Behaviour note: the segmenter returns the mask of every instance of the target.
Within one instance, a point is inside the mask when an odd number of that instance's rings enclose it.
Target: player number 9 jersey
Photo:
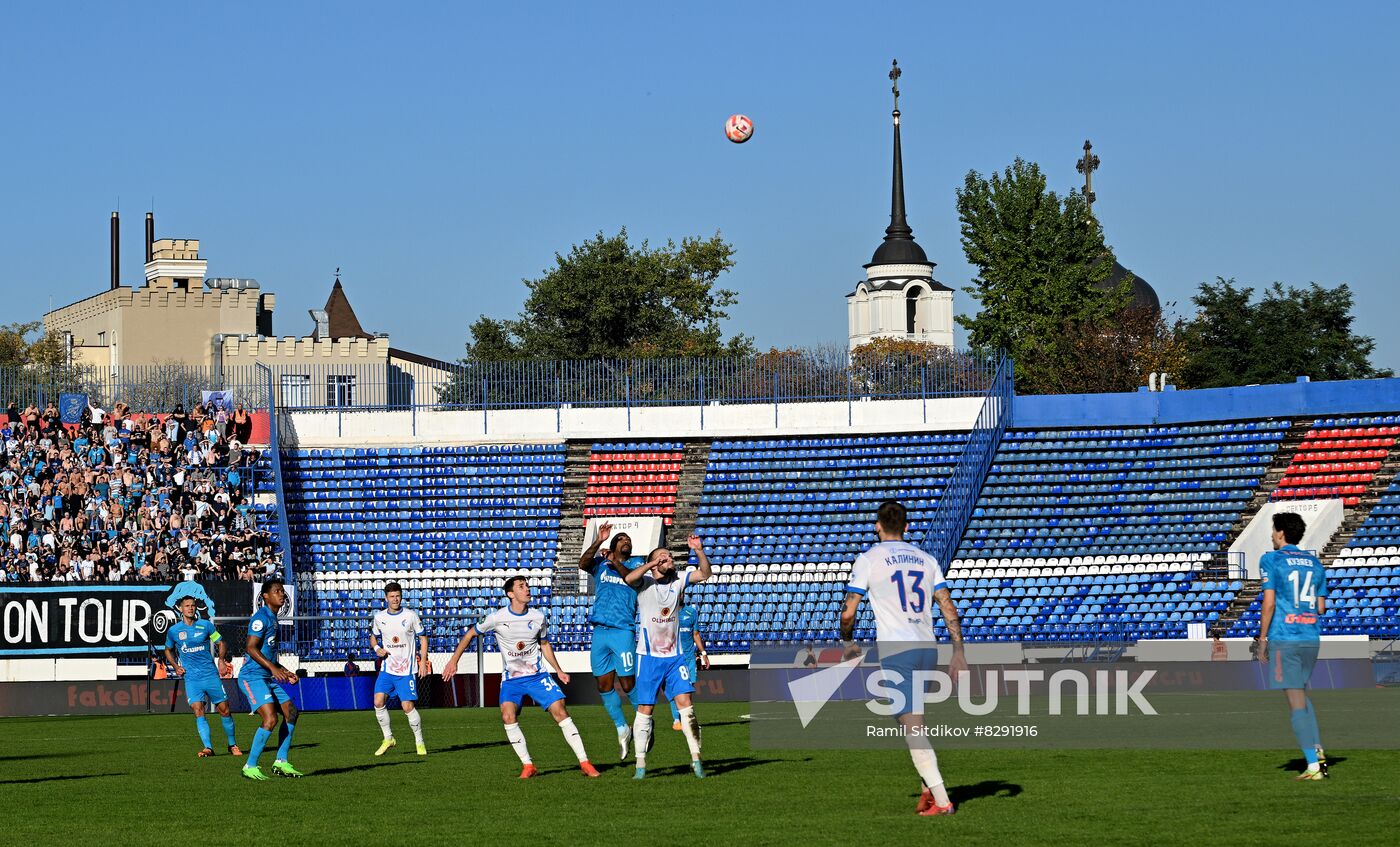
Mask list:
[[[401,608],[399,614],[392,614],[386,609],[381,609],[374,615],[372,632],[379,641],[381,646],[388,654],[383,663],[384,672],[397,676],[409,676],[415,673],[415,661],[419,637],[424,631],[418,614],[411,609]]]

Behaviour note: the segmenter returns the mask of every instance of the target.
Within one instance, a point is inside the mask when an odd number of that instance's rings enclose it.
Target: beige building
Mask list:
[[[213,340],[221,336],[256,335],[270,332],[275,295],[262,292],[254,280],[205,280],[207,262],[199,256],[198,239],[162,239],[149,244],[150,257],[145,266],[145,285],[136,289],[122,284],[44,315],[45,330],[70,338],[73,363],[109,367],[175,363],[204,367],[217,366],[218,349]]]
[[[72,362],[140,382],[143,367],[177,365],[203,369],[210,387],[265,385],[266,376],[255,369],[256,364],[271,367],[279,405],[305,407],[392,406],[436,403],[435,386],[450,378],[448,363],[392,348],[387,334],[366,332],[345,295],[338,273],[324,309],[311,311],[313,326],[310,335],[275,337],[271,326],[276,295],[262,291],[255,279],[206,278],[207,262],[201,255],[198,239],[154,239],[153,217],[147,214],[145,284],[138,288],[119,284],[118,219],[114,213],[112,224],[112,277],[110,289],[45,314],[45,331],[64,335],[70,346]]]

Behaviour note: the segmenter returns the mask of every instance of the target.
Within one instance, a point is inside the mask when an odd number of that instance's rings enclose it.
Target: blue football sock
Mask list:
[[[247,766],[257,766],[258,760],[262,753],[268,740],[271,736],[271,732],[265,728],[259,727],[254,736],[252,744],[248,755]]]
[[[196,717],[196,724],[199,736],[204,748],[208,749],[212,748],[211,740],[210,727],[206,718],[202,715]]]
[[[1305,709],[1311,723],[1311,730],[1314,743],[1317,747],[1321,747],[1320,732],[1317,722],[1316,714],[1310,699],[1305,700]]]
[[[625,717],[619,692],[615,689],[601,694],[605,709],[617,728],[622,729],[627,727],[628,723]]]
[[[1318,760],[1316,749],[1316,726],[1315,721],[1311,720],[1306,708],[1291,711],[1291,721],[1294,733],[1306,760],[1309,765],[1315,764]]]
[[[674,699],[668,701],[673,718],[673,722],[679,722],[680,718],[680,712]]]
[[[288,755],[292,740],[292,738],[295,728],[294,724],[284,722],[282,726],[282,735],[276,758],[277,761],[287,761]]]
[[[228,746],[235,746],[235,724],[233,718],[230,716],[222,718],[222,725],[228,741]]]

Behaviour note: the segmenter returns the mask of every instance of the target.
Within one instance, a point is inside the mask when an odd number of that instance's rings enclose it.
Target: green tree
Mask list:
[[[740,334],[725,339],[720,324],[738,299],[735,291],[716,287],[717,279],[733,266],[733,247],[716,235],[708,239],[686,238],[678,245],[669,240],[664,248],[630,244],[625,227],[615,236],[598,235],[572,248],[567,256],[556,254],[554,267],[535,280],[524,280],[530,292],[518,317],[512,321],[482,317],[471,326],[472,339],[467,346],[468,360],[624,358],[646,356],[710,356],[751,353],[752,340]]]
[[[1235,280],[1217,277],[1215,282],[1202,283],[1192,299],[1200,312],[1184,326],[1185,360],[1177,381],[1185,387],[1200,388],[1290,382],[1303,375],[1322,380],[1360,379],[1393,376],[1393,371],[1377,369],[1369,360],[1375,345],[1374,339],[1352,333],[1354,296],[1346,283],[1330,289],[1311,282],[1307,288],[1286,287],[1277,282],[1264,289],[1256,302],[1254,288],[1238,286]]]
[[[0,368],[13,368],[29,366],[47,369],[59,368],[65,364],[65,346],[61,336],[51,333],[43,334],[31,341],[28,337],[40,330],[43,324],[37,320],[23,323],[11,323],[0,327]]]
[[[1073,191],[1062,198],[1050,189],[1038,165],[1017,158],[1012,165],[988,178],[970,170],[957,196],[962,242],[969,263],[978,270],[972,285],[964,288],[981,306],[972,317],[960,316],[956,320],[969,332],[969,344],[980,351],[1008,350],[1016,363],[1018,389],[1034,393],[1058,390],[1056,372],[1075,351],[1065,342],[1064,329],[1069,324],[1097,324],[1120,312],[1128,303],[1129,282],[1105,291],[1102,286],[1112,270],[1112,254],[1104,242],[1102,230],[1081,194]]]

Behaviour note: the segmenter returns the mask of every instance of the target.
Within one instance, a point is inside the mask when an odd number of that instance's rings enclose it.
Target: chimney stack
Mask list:
[[[147,212],[145,222],[145,262],[150,263],[153,258],[154,226],[153,212]]]
[[[119,272],[120,258],[119,239],[120,225],[118,212],[114,211],[111,216],[110,229],[110,288],[115,289],[119,287]]]

